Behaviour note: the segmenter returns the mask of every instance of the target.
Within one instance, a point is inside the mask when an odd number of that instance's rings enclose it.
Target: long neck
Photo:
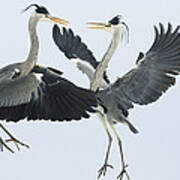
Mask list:
[[[28,56],[26,60],[24,61],[21,75],[26,75],[31,71],[35,64],[36,64],[38,55],[39,47],[39,43],[36,29],[38,21],[38,18],[35,16],[31,16],[30,20],[29,21],[29,27],[30,43],[30,48]]]
[[[99,88],[102,83],[103,79],[103,74],[105,70],[108,66],[108,64],[116,49],[119,43],[121,36],[121,32],[118,31],[120,30],[118,30],[113,33],[113,37],[111,42],[108,48],[108,49],[103,57],[101,62],[99,64],[97,68],[93,78],[91,82],[91,89],[95,91]]]
[[[101,66],[102,64],[104,68],[107,68],[109,62],[118,46],[121,36],[122,35],[118,32],[114,32],[113,35],[112,41],[111,42],[108,48],[108,49],[102,59],[101,64]]]

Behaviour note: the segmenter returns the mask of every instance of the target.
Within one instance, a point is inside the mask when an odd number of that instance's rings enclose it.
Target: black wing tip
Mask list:
[[[54,24],[53,29],[59,29],[59,28],[57,24]]]
[[[178,41],[176,40],[180,38],[180,34],[179,31],[180,27],[178,24],[175,29],[174,27],[173,29],[172,23],[168,22],[167,24],[167,28],[164,27],[166,26],[162,24],[164,23],[161,23],[160,21],[159,25],[156,26],[155,24],[154,28],[155,36],[154,41],[149,51],[147,52],[154,50],[158,50],[159,52],[159,50],[164,48],[165,46],[167,49],[167,46],[174,44]],[[168,29],[166,30],[164,29]],[[174,42],[175,40],[176,42]],[[171,43],[172,42],[174,43]]]
[[[97,62],[92,52],[88,47],[82,40],[82,39],[79,35],[75,34],[73,30],[71,28],[67,29],[63,27],[62,33],[58,32],[60,31],[59,28],[54,26],[53,31],[53,37],[56,44],[59,48],[65,55],[69,59],[74,58],[78,58],[84,61],[86,61],[90,63],[94,68],[96,68],[98,63]],[[60,47],[64,46],[63,47],[63,48]]]
[[[154,27],[155,35],[158,34],[159,30],[158,32],[158,28],[155,24]]]
[[[56,23],[53,27],[53,35],[58,35],[60,33],[60,29]]]
[[[165,33],[165,25],[161,22],[159,22],[159,26],[155,25],[154,26],[155,34],[157,35],[166,34],[173,33],[171,34],[176,33],[180,33],[178,32],[180,28],[180,25],[177,25],[174,31],[172,29],[173,25],[172,27],[172,23],[168,22],[167,25],[167,30]]]
[[[145,54],[142,52],[139,52],[138,57],[136,61],[136,65],[140,63],[139,62],[145,57]]]

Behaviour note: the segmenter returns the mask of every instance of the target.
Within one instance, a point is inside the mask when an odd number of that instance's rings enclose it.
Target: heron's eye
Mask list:
[[[111,27],[111,24],[109,23],[104,26],[106,27]]]

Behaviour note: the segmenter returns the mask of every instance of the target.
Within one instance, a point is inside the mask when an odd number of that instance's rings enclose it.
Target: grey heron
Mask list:
[[[103,77],[104,72],[108,65],[108,63],[116,48],[120,39],[122,31],[122,25],[127,30],[127,26],[122,22],[120,20],[119,16],[117,16],[106,23],[91,23],[91,29],[103,29],[111,32],[113,36],[112,42],[111,43],[101,62],[97,62],[95,57],[78,35],[75,36],[71,29],[67,30],[64,27],[62,33],[55,24],[53,31],[53,37],[55,42],[58,47],[69,59],[73,59],[79,69],[88,76],[91,81],[91,88],[95,91],[99,88],[104,88],[104,90],[99,90],[96,92],[98,97],[103,101],[106,108],[106,112],[97,112],[104,126],[108,136],[109,142],[104,164],[99,171],[99,177],[106,174],[107,167],[113,167],[108,164],[108,160],[112,139],[106,123],[108,122],[117,139],[120,150],[120,154],[122,161],[122,170],[117,178],[122,179],[125,173],[128,179],[130,179],[126,170],[127,165],[125,163],[123,154],[121,141],[115,129],[114,124],[120,122],[126,124],[132,132],[136,133],[138,132],[134,126],[127,120],[128,114],[128,110],[134,107],[134,104],[147,105],[154,102],[159,99],[160,96],[167,91],[167,89],[175,84],[175,76],[179,74],[180,70],[180,35],[179,30],[180,26],[177,26],[174,31],[170,22],[166,32],[163,25],[159,22],[159,31],[157,26],[154,26],[155,34],[155,38],[153,43],[149,50],[145,54],[140,52],[135,64],[136,66],[123,76],[119,78],[112,84],[108,85]]]
[[[29,22],[29,32],[31,44],[30,48],[29,53],[25,61],[18,63],[11,64],[7,66],[0,69],[0,121],[4,120],[7,122],[17,122],[22,119],[27,118],[27,120],[42,120],[61,121],[65,120],[68,121],[75,120],[79,120],[83,117],[88,119],[89,115],[88,112],[95,112],[94,107],[98,106],[97,105],[97,99],[94,92],[77,86],[71,82],[62,77],[62,72],[58,70],[51,67],[44,67],[36,64],[38,58],[39,44],[38,38],[37,34],[36,29],[38,22],[43,21],[49,21],[60,24],[65,25],[69,23],[62,19],[55,17],[51,16],[47,9],[44,7],[36,4],[32,4],[23,11],[25,11],[32,7],[35,7],[35,13],[30,17]],[[14,141],[16,145],[22,145],[28,147],[28,146],[18,140],[11,135],[4,127],[0,122],[0,127],[5,131],[10,138],[11,141]],[[2,145],[12,152],[15,152],[6,144],[9,140],[3,141],[0,137],[0,144]]]

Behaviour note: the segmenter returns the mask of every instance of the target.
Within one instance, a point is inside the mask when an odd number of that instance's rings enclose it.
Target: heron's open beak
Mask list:
[[[57,17],[53,17],[49,15],[48,18],[49,20],[54,22],[60,24],[67,26],[69,23],[69,22],[63,19],[61,19]]]
[[[90,29],[101,29],[106,30],[106,29],[108,26],[108,24],[95,22],[90,22],[86,23],[90,26],[87,27]]]

